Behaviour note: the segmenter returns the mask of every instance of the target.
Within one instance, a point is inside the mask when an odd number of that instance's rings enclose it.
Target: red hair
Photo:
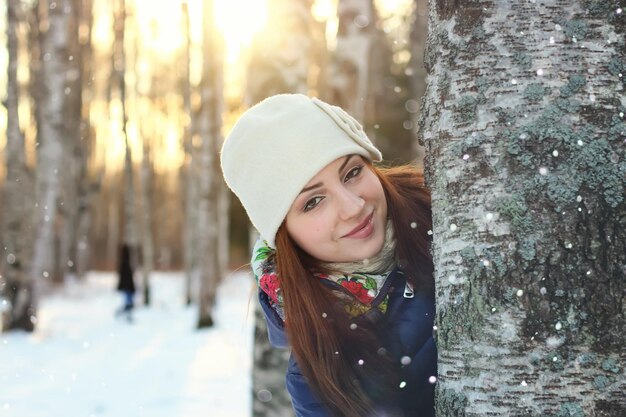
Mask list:
[[[314,391],[334,416],[349,416],[360,417],[372,414],[377,399],[392,400],[399,385],[397,369],[378,342],[374,326],[364,320],[350,319],[342,306],[343,301],[317,278],[312,275],[312,271],[324,272],[318,261],[300,249],[290,237],[283,223],[276,234],[276,260],[277,272],[283,294],[287,334],[298,365]],[[425,186],[422,172],[413,166],[378,168],[368,163],[381,182],[386,196],[388,211],[395,232],[398,266],[417,291],[434,293],[433,272],[428,231],[431,227],[430,195]],[[371,381],[376,390],[365,390],[359,381]]]

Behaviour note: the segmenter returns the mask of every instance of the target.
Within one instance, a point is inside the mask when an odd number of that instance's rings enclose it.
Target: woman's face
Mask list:
[[[310,180],[295,200],[286,217],[286,229],[293,240],[307,253],[320,261],[331,262],[342,262],[359,261],[376,255],[382,248],[384,242],[387,213],[387,204],[383,189],[379,180],[360,155],[348,155],[337,159],[329,164]]]

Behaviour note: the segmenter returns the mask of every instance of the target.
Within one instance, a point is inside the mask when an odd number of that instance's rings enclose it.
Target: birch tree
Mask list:
[[[219,182],[222,178],[219,172],[218,156],[222,141],[221,133],[223,104],[223,45],[215,26],[212,0],[203,0],[203,75],[200,88],[201,106],[198,116],[198,132],[201,143],[198,153],[198,168],[200,174],[198,180],[198,230],[199,234],[198,245],[200,279],[198,328],[214,325],[212,313],[218,284],[221,279],[218,238],[219,231],[220,197],[222,187]]]
[[[79,34],[79,28],[81,21],[81,2],[77,0],[71,0],[65,7],[68,37],[67,48],[67,59],[65,71],[65,100],[63,114],[65,132],[64,136],[63,169],[61,173],[61,182],[62,182],[59,212],[61,223],[59,240],[60,244],[59,255],[56,260],[58,272],[54,275],[58,281],[63,281],[68,270],[74,270],[75,255],[77,250],[77,227],[79,223],[80,200],[79,195],[81,178],[80,174],[85,158],[81,141],[82,105],[82,59],[81,55],[82,51]]]
[[[437,293],[437,342],[439,355],[436,410],[439,416],[626,416],[626,389],[624,345],[626,238],[625,229],[626,127],[624,123],[626,58],[624,17],[618,1],[456,1],[432,0],[426,61],[429,76],[423,111],[421,138],[426,148],[427,179],[433,193],[433,252]]]
[[[337,7],[337,14],[339,21],[336,48],[333,53],[329,73],[329,83],[330,95],[329,100],[345,109],[357,119],[362,122],[376,120],[375,109],[376,99],[384,95],[384,83],[379,81],[389,69],[390,57],[384,33],[377,27],[378,17],[373,0],[339,0]]]
[[[181,169],[181,186],[184,190],[185,229],[183,234],[184,244],[184,257],[183,261],[185,274],[185,297],[187,306],[192,303],[193,284],[198,282],[197,271],[198,254],[196,250],[198,237],[197,232],[197,208],[195,204],[197,192],[197,178],[196,171],[197,159],[192,140],[193,133],[192,124],[192,118],[190,74],[191,56],[191,35],[189,11],[187,2],[182,2],[182,20],[181,24],[182,30],[185,35],[184,56],[184,68],[182,77],[183,113],[189,116],[184,122],[182,144],[185,155],[185,162]]]
[[[271,13],[265,26],[255,38],[247,79],[247,94],[246,101],[251,105],[271,95],[282,93],[307,93],[309,88],[309,80],[314,50],[311,31],[312,21],[310,0],[269,0],[268,9]]]
[[[344,108],[362,123],[366,132],[389,161],[411,161],[414,156],[415,135],[410,132],[411,124],[409,111],[416,112],[415,104],[410,101],[411,97],[408,86],[408,77],[405,73],[406,62],[395,62],[393,56],[410,55],[405,43],[408,43],[409,22],[401,22],[400,14],[386,16],[384,20],[380,17],[373,0],[340,0],[337,5],[338,26],[335,50],[331,52],[331,59],[328,71],[328,87],[324,98],[328,101]],[[393,26],[385,20],[396,21]]]
[[[3,260],[4,272],[0,279],[0,332],[4,329],[29,329],[32,325],[27,309],[22,303],[27,303],[28,294],[32,294],[33,287],[32,276],[28,274],[29,254],[23,238],[28,231],[27,226],[30,220],[31,210],[28,209],[32,204],[24,190],[32,187],[31,175],[26,168],[24,135],[20,128],[19,122],[18,105],[20,93],[19,84],[17,76],[19,43],[17,30],[20,20],[19,16],[23,13],[19,0],[8,0],[7,5],[7,24],[6,28],[8,57],[6,98],[4,103],[7,113],[6,146],[5,150],[6,172],[3,200],[3,240],[6,258]],[[21,293],[26,293],[26,298],[22,297]]]
[[[152,202],[153,182],[154,178],[151,153],[152,149],[147,138],[142,136],[143,146],[143,151],[141,165],[141,205],[142,209],[141,224],[141,267],[143,299],[144,305],[147,306],[151,304],[150,275],[154,268],[154,240],[152,230],[152,218],[153,206]]]
[[[424,67],[424,50],[426,45],[428,22],[428,0],[414,0],[414,7],[410,32],[410,45],[411,58],[405,74],[408,76],[412,99],[406,102],[405,106],[411,117],[412,126],[417,126],[418,121],[421,108],[421,99],[425,93],[426,85],[426,71]],[[417,147],[418,160],[422,161],[424,154],[422,145]],[[417,130],[413,128],[413,133]]]
[[[92,49],[91,36],[93,23],[92,0],[75,0],[76,4],[80,4],[79,11],[78,39],[80,47],[80,56],[79,66],[81,85],[81,104],[80,109],[81,121],[79,129],[80,140],[77,149],[78,192],[77,197],[77,217],[76,234],[73,247],[70,252],[72,259],[73,269],[79,278],[85,277],[89,264],[89,256],[91,243],[89,239],[89,233],[92,223],[91,208],[96,192],[100,187],[101,178],[90,179],[88,168],[88,159],[91,154],[94,140],[90,118],[90,104],[94,96],[93,89]]]
[[[141,73],[140,66],[140,37],[137,32],[137,24],[132,32],[133,55],[132,59],[135,79],[133,91],[134,95],[130,101],[133,105],[133,112],[137,120],[138,129],[142,144],[142,154],[139,177],[139,194],[141,213],[138,219],[139,236],[137,236],[140,257],[139,261],[141,286],[144,306],[149,306],[151,302],[151,291],[150,278],[154,268],[155,249],[153,228],[154,210],[153,200],[154,190],[154,172],[153,155],[154,149],[152,145],[157,129],[153,127],[150,131],[147,125],[153,124],[153,115],[140,104],[147,97],[152,106],[159,102],[154,86],[158,85],[158,78],[154,73],[150,74],[148,86],[141,86],[139,80],[146,76]],[[137,11],[136,6],[129,14],[135,18],[133,22],[137,23]],[[156,61],[153,53],[149,52],[152,62]]]
[[[55,223],[57,219],[60,194],[60,170],[63,159],[64,143],[64,110],[66,81],[65,66],[68,59],[67,48],[68,38],[66,9],[72,9],[69,0],[39,3],[39,22],[41,51],[40,90],[36,98],[38,108],[37,157],[34,225],[34,251],[31,269],[31,278],[35,287],[43,280],[49,278],[55,269],[55,254],[56,242]],[[36,319],[37,299],[32,292],[24,291],[22,301],[18,303],[22,315],[27,314],[33,322],[33,326],[27,326],[26,330],[33,330]]]
[[[125,0],[119,0],[115,2],[114,15],[114,38],[112,58],[112,65],[115,83],[118,89],[121,112],[121,131],[125,146],[124,171],[124,196],[123,200],[124,224],[124,229],[123,242],[127,244],[132,248],[136,248],[138,242],[136,226],[134,177],[132,151],[130,145],[127,130],[128,117],[127,112],[125,75],[126,69],[126,56],[124,48],[125,27],[126,19],[126,11]]]

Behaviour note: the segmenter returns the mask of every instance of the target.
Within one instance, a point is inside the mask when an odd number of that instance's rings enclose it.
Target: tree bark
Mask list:
[[[387,160],[409,162],[414,156],[415,136],[410,133],[408,124],[410,117],[406,103],[411,97],[406,85],[408,81],[399,64],[393,63],[393,53],[390,40],[382,28],[382,23],[373,0],[340,0],[337,5],[337,14],[339,22],[335,49],[331,54],[328,79],[329,83],[326,100],[345,109],[362,124],[370,139],[375,143]]]
[[[198,123],[201,143],[199,153],[198,166],[200,174],[198,184],[198,223],[199,241],[198,247],[200,275],[198,328],[209,327],[214,323],[212,313],[218,284],[221,279],[218,238],[220,221],[219,217],[220,181],[222,181],[217,160],[222,141],[221,134],[223,102],[223,77],[222,68],[223,46],[215,27],[212,0],[203,0],[203,20],[204,24],[203,43],[203,75],[200,89],[201,101]]]
[[[82,102],[82,50],[79,35],[79,29],[81,18],[81,2],[77,0],[71,0],[66,6],[68,41],[68,58],[65,71],[66,81],[64,110],[65,132],[64,139],[66,151],[63,156],[62,184],[59,214],[61,226],[60,235],[60,256],[56,259],[58,273],[56,277],[57,281],[63,282],[68,271],[75,271],[75,256],[77,249],[77,228],[79,224],[79,216],[81,200],[79,196],[81,177],[81,167],[86,157],[83,151],[81,142]]]
[[[7,79],[7,95],[4,103],[7,113],[6,148],[5,147],[6,174],[3,197],[3,240],[5,251],[4,273],[0,278],[0,331],[6,329],[30,327],[30,316],[26,315],[27,308],[20,304],[20,292],[32,293],[32,277],[28,273],[28,254],[24,242],[24,237],[28,232],[27,228],[32,212],[28,209],[31,205],[24,191],[32,187],[32,180],[25,163],[25,152],[24,135],[20,128],[18,108],[20,91],[17,76],[19,42],[17,32],[21,9],[19,0],[8,0],[7,5],[7,48],[8,56]]]
[[[90,179],[88,159],[91,154],[94,140],[91,129],[90,111],[93,94],[93,82],[91,36],[93,23],[92,0],[74,0],[81,4],[79,17],[78,38],[80,43],[81,101],[81,122],[79,130],[80,139],[77,151],[81,157],[77,157],[78,167],[78,207],[75,246],[71,251],[76,275],[80,280],[84,278],[89,267],[91,242],[89,238],[89,232],[92,226],[91,206],[96,192],[100,188],[101,178]]]
[[[339,22],[337,37],[337,45],[332,57],[329,80],[331,94],[329,98],[331,102],[345,109],[358,120],[363,123],[369,113],[373,113],[374,98],[370,88],[375,84],[370,83],[372,68],[377,62],[384,65],[389,62],[377,60],[376,55],[382,51],[374,47],[384,35],[377,26],[378,17],[373,0],[339,0],[337,7],[337,14]]]
[[[437,291],[437,343],[439,351],[437,406],[438,416],[626,416],[626,391],[624,337],[626,254],[625,151],[624,96],[625,62],[624,17],[616,11],[619,3],[587,0],[530,2],[434,0],[430,2],[430,21],[426,63],[430,74],[422,114],[421,138],[426,148],[427,179],[433,195],[433,253]]]
[[[37,98],[38,106],[38,137],[36,179],[35,227],[34,250],[31,274],[35,290],[41,280],[47,280],[55,270],[56,226],[60,193],[60,170],[63,159],[65,130],[63,117],[64,111],[66,81],[65,76],[65,64],[68,59],[67,49],[68,45],[67,17],[64,11],[68,0],[40,4],[41,68],[40,77],[41,92]],[[26,330],[33,330],[36,319],[37,297],[24,292],[23,309],[29,310],[30,320],[34,325],[26,325]]]
[[[191,116],[185,121],[183,137],[183,147],[185,154],[185,161],[182,167],[181,183],[184,193],[185,227],[183,236],[184,244],[185,296],[187,306],[191,304],[194,297],[192,293],[196,292],[194,286],[198,281],[198,254],[196,249],[198,240],[197,227],[197,186],[198,177],[196,173],[197,155],[192,140],[193,132],[190,77],[191,53],[191,33],[188,3],[182,2],[182,28],[186,40],[185,44],[184,65],[182,80],[183,108],[184,114]]]
[[[128,117],[126,106],[126,85],[125,81],[126,65],[126,57],[124,46],[126,11],[125,0],[117,0],[116,5],[114,24],[114,30],[113,67],[119,93],[119,97],[121,108],[121,119],[122,135],[125,145],[124,174],[124,196],[123,200],[124,214],[124,230],[123,241],[132,248],[136,247],[138,240],[136,227],[134,173],[132,153],[129,141],[127,130]]]
[[[308,93],[310,76],[314,51],[312,39],[312,31],[311,0],[271,0],[268,4],[268,9],[271,13],[268,17],[268,21],[265,27],[255,38],[247,79],[247,104],[252,105],[266,97],[281,93]]]
[[[426,70],[424,66],[424,51],[426,46],[428,29],[428,0],[414,0],[413,19],[410,30],[410,45],[411,57],[406,75],[408,76],[412,99],[405,104],[405,106],[411,117],[412,126],[417,126],[421,109],[421,100],[425,93],[426,87]],[[424,156],[424,148],[416,143],[416,159],[422,163]],[[416,133],[416,129],[411,130]]]
[[[143,137],[143,151],[141,167],[141,205],[142,209],[141,224],[141,262],[142,286],[144,306],[149,306],[151,301],[150,280],[150,276],[154,269],[154,239],[152,231],[152,220],[153,206],[152,202],[154,173],[151,156],[152,151],[147,139]]]

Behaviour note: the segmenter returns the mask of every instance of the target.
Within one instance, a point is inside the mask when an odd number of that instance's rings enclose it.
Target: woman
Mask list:
[[[221,156],[222,169],[226,182],[240,200],[261,237],[253,250],[252,266],[260,287],[259,298],[267,321],[270,341],[274,346],[293,349],[285,381],[297,416],[432,416],[437,351],[432,337],[434,312],[432,266],[429,253],[430,201],[421,173],[409,166],[387,169],[377,168],[371,162],[383,160],[381,154],[368,138],[359,123],[341,109],[317,99],[298,94],[285,94],[271,97],[252,107],[240,117],[224,144]]]
[[[126,314],[127,318],[131,320],[131,313],[134,307],[134,294],[136,290],[133,275],[133,265],[131,259],[131,247],[125,243],[120,246],[118,262],[118,283],[117,290],[121,292],[123,296],[123,305],[116,311],[116,315]]]

